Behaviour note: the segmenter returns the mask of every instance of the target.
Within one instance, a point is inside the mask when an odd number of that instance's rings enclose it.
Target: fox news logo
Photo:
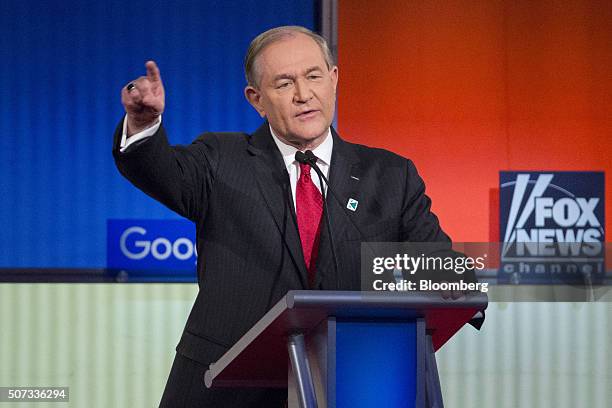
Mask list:
[[[190,221],[184,220],[122,220],[112,219],[107,221],[107,265],[109,269],[117,269],[137,271],[194,271],[197,257],[194,226]]]
[[[604,226],[604,174],[600,172],[500,172],[500,234],[503,241],[500,275],[515,282],[554,281],[556,276],[562,279],[573,276],[581,279],[586,275],[605,274],[603,259],[605,237]]]

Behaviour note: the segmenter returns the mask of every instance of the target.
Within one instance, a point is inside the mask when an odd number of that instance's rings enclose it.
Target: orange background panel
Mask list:
[[[612,21],[612,1],[537,2],[531,1],[391,1],[379,2],[352,0],[339,2],[338,58],[340,77],[338,104],[339,132],[350,141],[387,148],[413,160],[426,182],[433,206],[444,228],[455,241],[498,241],[498,232],[495,196],[501,170],[578,170],[606,172],[606,241],[610,241],[612,213]]]

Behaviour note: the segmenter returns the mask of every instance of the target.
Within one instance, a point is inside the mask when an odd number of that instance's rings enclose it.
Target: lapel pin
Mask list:
[[[351,210],[352,211],[356,211],[358,205],[358,201],[352,198],[349,198],[347,205],[347,209]]]

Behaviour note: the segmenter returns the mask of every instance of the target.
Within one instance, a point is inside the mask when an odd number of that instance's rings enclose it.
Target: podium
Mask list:
[[[476,314],[487,307],[487,294],[477,292],[456,300],[444,299],[437,293],[422,292],[294,291],[290,291],[255,324],[244,336],[206,371],[204,381],[207,387],[269,387],[288,388],[288,407],[387,407],[443,407],[443,403],[434,352]]]

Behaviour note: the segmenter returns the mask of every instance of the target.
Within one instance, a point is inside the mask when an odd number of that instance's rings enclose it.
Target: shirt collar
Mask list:
[[[318,158],[317,163],[330,166],[333,147],[333,138],[331,132],[331,128],[328,128],[327,134],[323,142],[312,151],[314,155]],[[298,150],[298,149],[281,141],[276,135],[271,126],[270,127],[270,132],[277,146],[280,151],[287,169],[295,162],[295,154]]]

